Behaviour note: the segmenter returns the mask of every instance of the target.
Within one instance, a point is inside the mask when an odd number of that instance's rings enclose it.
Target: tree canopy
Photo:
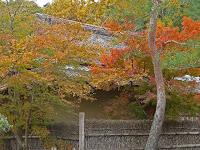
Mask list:
[[[105,104],[104,114],[109,118],[116,119],[152,119],[154,114],[154,119],[146,149],[156,148],[159,135],[161,131],[162,123],[164,119],[177,119],[183,114],[196,115],[200,108],[199,101],[200,95],[195,89],[198,83],[194,82],[184,82],[175,80],[175,77],[180,77],[189,74],[193,76],[199,76],[200,70],[200,39],[199,4],[199,0],[190,1],[180,0],[151,1],[145,0],[103,0],[99,1],[87,0],[54,0],[52,4],[48,4],[43,10],[33,1],[20,0],[0,1],[0,104],[0,113],[7,117],[9,123],[13,125],[12,132],[16,136],[19,149],[28,148],[28,135],[33,134],[40,134],[44,136],[48,134],[45,125],[50,122],[55,113],[54,109],[54,105],[58,105],[66,108],[69,112],[74,106],[69,100],[69,96],[81,99],[93,99],[91,96],[94,89],[108,90],[119,89],[120,95],[114,99]],[[84,23],[102,26],[104,26],[105,31],[109,30],[107,35],[111,41],[109,45],[122,44],[124,48],[103,47],[93,43],[89,39],[94,36],[98,41],[98,36],[97,32],[89,32],[83,27]],[[59,21],[55,19],[49,22],[39,21],[35,16],[36,12],[43,12],[61,18]],[[21,139],[24,133],[26,137],[25,140]],[[86,72],[83,67],[88,67]],[[38,132],[39,128],[43,132]]]

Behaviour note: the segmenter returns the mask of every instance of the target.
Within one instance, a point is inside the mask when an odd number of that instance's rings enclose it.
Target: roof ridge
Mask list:
[[[62,18],[60,18],[53,16],[45,14],[40,13],[36,13],[36,15],[37,15],[39,19],[44,20],[50,23],[57,23],[55,22],[59,23],[61,20],[63,23],[63,20],[67,23],[79,23],[83,24],[82,27],[86,29],[88,31],[95,32],[93,33],[98,34],[106,36],[111,36],[111,34],[109,32],[109,28],[99,26],[90,24],[88,24],[76,21],[71,20],[67,20]]]

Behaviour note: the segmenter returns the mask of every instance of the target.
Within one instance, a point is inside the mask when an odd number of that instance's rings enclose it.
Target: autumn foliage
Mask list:
[[[131,116],[120,111],[119,112],[112,112],[114,110],[119,110],[115,107],[123,107],[125,102],[127,106],[131,106],[134,101],[136,103],[135,107],[139,107],[141,113],[143,113],[143,117],[151,117],[155,111],[156,97],[156,90],[155,81],[153,73],[153,67],[151,63],[150,55],[146,38],[148,30],[135,32],[132,30],[135,24],[125,21],[121,25],[113,21],[109,21],[105,26],[110,28],[110,32],[118,35],[118,42],[122,42],[127,47],[124,49],[111,49],[109,53],[102,54],[100,61],[102,65],[92,66],[91,68],[92,72],[93,84],[100,88],[106,89],[107,90],[122,87],[122,93],[128,89],[133,88],[131,85],[138,85],[138,87],[134,87],[134,92],[132,92],[132,96],[128,98],[124,97],[118,97],[114,103],[108,106],[105,106],[106,114],[111,114],[108,116],[115,118],[117,113],[119,118],[120,114],[121,113],[122,120],[125,116],[129,116],[128,118],[138,118],[134,115]],[[199,107],[198,95],[195,95],[194,88],[194,83],[184,83],[174,80],[173,77],[184,75],[193,72],[194,77],[199,75],[199,69],[194,67],[195,66],[199,57],[196,46],[195,44],[187,43],[194,40],[199,42],[200,25],[200,21],[194,21],[188,17],[184,17],[182,23],[182,28],[176,27],[167,27],[164,23],[160,22],[158,24],[156,34],[156,41],[157,49],[163,52],[162,56],[164,71],[167,95],[167,112],[166,117],[171,118],[178,117],[182,113],[194,113]],[[186,65],[180,63],[183,61],[176,60],[175,61],[170,57],[173,57],[171,53],[175,53],[179,52],[185,54],[185,51],[192,54],[196,51],[194,59],[193,64],[186,63]],[[180,42],[180,44],[171,42],[163,47],[163,43],[174,40]],[[187,61],[186,56],[183,55],[181,59]],[[174,66],[170,66],[166,63],[172,63],[173,62]],[[148,111],[153,108],[153,113]],[[177,68],[183,69],[177,72]],[[132,109],[132,113],[135,114],[134,109]],[[182,105],[177,106],[178,102]],[[137,104],[137,100],[141,101]],[[127,109],[119,109],[121,110],[128,110]],[[167,70],[171,68],[174,70]]]
[[[63,19],[53,20],[47,23],[36,19],[34,13],[43,11],[35,3],[23,0],[9,1],[0,1],[0,23],[0,104],[0,113],[7,117],[10,124],[13,125],[12,132],[17,138],[17,142],[20,150],[22,150],[24,144],[26,150],[28,150],[28,135],[39,135],[44,138],[49,133],[45,126],[53,119],[57,117],[55,111],[55,106],[61,107],[68,113],[77,106],[68,100],[72,97],[78,101],[83,99],[90,100],[95,100],[91,96],[94,90],[109,90],[118,89],[120,94],[116,99],[108,101],[105,105],[104,113],[108,118],[117,119],[151,119],[156,109],[157,97],[160,93],[164,95],[160,100],[167,101],[165,118],[172,119],[177,119],[183,114],[188,114],[192,116],[199,112],[200,107],[199,102],[200,98],[199,94],[196,90],[197,83],[195,81],[191,82],[184,82],[173,79],[179,77],[189,74],[193,76],[199,76],[200,70],[200,51],[199,47],[200,37],[200,24],[199,20],[194,21],[190,18],[199,18],[198,15],[191,15],[191,9],[195,9],[195,1],[185,2],[181,3],[177,0],[169,0],[163,1],[158,11],[160,11],[156,19],[156,33],[151,40],[148,36],[152,26],[149,22],[152,5],[152,1],[144,0],[102,0],[97,2],[93,0],[54,0],[52,4],[48,4],[44,9],[45,13],[59,17],[64,17]],[[115,48],[102,47],[97,44],[92,44],[87,38],[96,33],[91,33],[82,28],[83,23],[89,23],[95,25],[102,25],[110,29],[111,43]],[[155,42],[151,49],[148,44],[155,36]],[[80,22],[70,22],[66,23],[64,18]],[[162,85],[162,90],[157,90],[158,84]],[[123,49],[116,48],[120,44]],[[25,134],[25,141],[21,136]]]
[[[44,22],[37,22],[33,27],[34,32],[28,35],[19,38],[13,34],[0,31],[0,95],[1,109],[0,113],[4,114],[8,119],[9,123],[13,125],[12,132],[17,138],[18,145],[22,148],[23,141],[27,148],[28,144],[27,139],[30,134],[37,135],[43,137],[50,133],[46,128],[46,125],[50,123],[52,119],[57,118],[55,111],[55,106],[60,107],[65,110],[66,115],[72,114],[73,103],[69,101],[69,97],[75,97],[87,99],[92,99],[90,96],[91,86],[85,83],[90,81],[89,75],[87,72],[81,71],[82,67],[81,64],[96,59],[97,55],[101,50],[93,45],[89,45],[86,41],[90,33],[83,30],[80,23],[63,24],[65,23],[50,25]],[[25,142],[22,138],[22,135],[25,135]],[[67,68],[74,68],[71,71]]]

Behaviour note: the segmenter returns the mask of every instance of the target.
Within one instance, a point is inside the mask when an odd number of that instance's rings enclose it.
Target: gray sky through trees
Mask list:
[[[51,4],[52,0],[34,0],[40,7],[41,5],[41,7],[49,2],[50,2]]]
[[[28,0],[31,1],[35,1],[40,7],[44,7],[42,6],[48,3],[48,2],[52,3],[52,0]],[[5,1],[7,0],[2,0]]]

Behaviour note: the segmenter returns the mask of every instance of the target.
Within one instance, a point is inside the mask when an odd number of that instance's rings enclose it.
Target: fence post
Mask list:
[[[79,115],[79,150],[84,150],[84,137],[85,139],[84,130],[84,121],[85,113],[84,112],[80,112]]]

